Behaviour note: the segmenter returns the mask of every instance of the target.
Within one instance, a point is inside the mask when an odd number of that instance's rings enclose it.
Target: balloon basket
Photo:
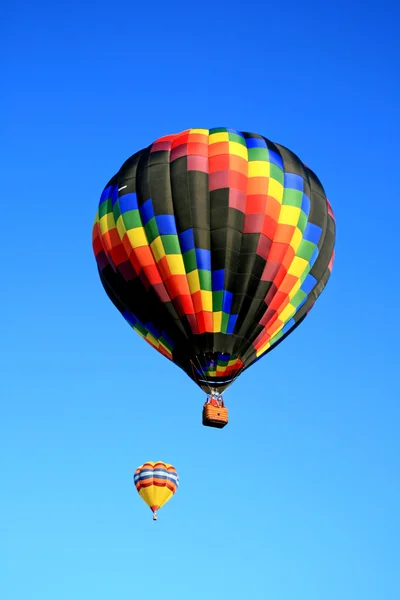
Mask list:
[[[215,428],[221,428],[225,427],[228,423],[228,410],[224,407],[217,407],[210,404],[206,403],[203,408],[202,419],[202,425]]]

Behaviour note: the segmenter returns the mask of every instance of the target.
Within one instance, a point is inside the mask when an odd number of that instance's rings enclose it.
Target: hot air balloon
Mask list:
[[[227,412],[220,394],[244,371],[282,342],[305,318],[326,285],[332,269],[335,238],[335,221],[329,201],[317,176],[290,150],[258,134],[223,128],[209,129],[190,129],[177,134],[162,137],[129,158],[107,184],[101,196],[93,231],[93,247],[102,284],[108,296],[132,328],[160,353],[177,365],[209,396],[203,411],[203,424],[220,427],[227,423]],[[132,368],[140,369],[141,356],[132,361]]]
[[[147,505],[149,506],[153,513],[153,520],[157,520],[157,510],[163,506],[175,493],[179,485],[179,478],[175,468],[169,464],[161,462],[147,462],[137,468],[134,474],[134,483],[139,494]]]

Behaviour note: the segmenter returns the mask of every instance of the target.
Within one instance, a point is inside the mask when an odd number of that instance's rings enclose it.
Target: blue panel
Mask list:
[[[282,330],[282,334],[284,334],[288,332],[295,324],[295,322],[293,318],[292,319],[291,318],[287,324],[286,324]]]
[[[194,249],[195,245],[194,240],[193,229],[189,229],[179,234],[179,239],[181,248],[181,252],[184,253]]]
[[[317,259],[319,254],[319,250],[317,246],[309,262],[310,266],[310,270],[312,268],[315,263],[316,259]]]
[[[322,231],[322,229],[318,226],[312,223],[308,222],[305,229],[303,236],[303,238],[317,245],[319,241]]]
[[[234,330],[238,317],[238,315],[230,315],[227,328],[227,333],[229,334],[233,334]]]
[[[280,167],[283,171],[284,167],[283,161],[280,155],[270,149],[269,150],[269,159],[271,163],[276,165]]]
[[[196,251],[196,255],[197,265],[198,269],[201,270],[211,271],[211,253],[209,250],[201,249],[196,248],[195,253]]]
[[[111,197],[112,203],[112,207],[114,207],[114,206],[118,200],[118,190],[117,186],[115,186],[112,191]]]
[[[230,315],[233,296],[233,294],[227,291],[224,291],[222,310],[226,313]]]
[[[119,201],[120,213],[124,213],[131,210],[136,210],[138,209],[138,205],[136,193],[131,193],[120,196]]]
[[[305,213],[307,217],[309,216],[310,208],[310,200],[306,194],[304,192],[302,201],[301,210]]]
[[[112,190],[116,187],[114,186],[108,186],[108,187],[104,189],[101,195],[99,203],[100,204],[111,197],[112,193]]]
[[[317,280],[310,274],[309,273],[301,286],[301,290],[305,292],[308,295],[317,283]]]
[[[290,173],[285,173],[284,176],[284,187],[287,188],[298,190],[303,192],[304,186],[304,181],[302,177],[296,174]]]
[[[160,215],[156,217],[156,221],[160,235],[177,234],[175,219],[174,215]]]
[[[249,148],[265,148],[266,150],[267,146],[266,143],[264,139],[256,138],[247,138],[246,141],[246,146]]]
[[[217,270],[212,272],[212,287],[213,291],[222,291],[224,288],[225,271],[226,270],[222,269],[221,270]]]
[[[162,330],[162,336],[173,348],[175,345],[175,343],[169,337],[164,330],[163,332]]]
[[[145,324],[146,329],[156,338],[159,338],[160,335],[159,332],[150,321]]]
[[[142,217],[143,224],[146,224],[149,220],[155,216],[153,207],[151,199],[148,199],[141,205],[139,209]]]

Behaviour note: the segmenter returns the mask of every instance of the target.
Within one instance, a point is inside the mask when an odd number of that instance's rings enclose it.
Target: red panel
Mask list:
[[[274,262],[281,264],[282,260],[283,260],[287,250],[288,246],[288,244],[279,243],[274,241],[271,248],[269,257],[269,261]]]
[[[229,154],[229,142],[216,142],[218,143],[210,144],[209,147],[209,157],[212,157],[221,154]]]
[[[197,323],[197,319],[195,315],[187,314],[187,318],[193,334],[199,334],[198,324]]]
[[[231,170],[229,170],[229,187],[231,187],[247,193],[247,184],[248,180],[246,175],[237,171]]]
[[[246,195],[244,192],[234,189],[230,189],[229,192],[229,207],[239,210],[244,213],[245,212],[246,200]]]
[[[162,280],[157,267],[156,265],[148,265],[150,266],[145,266],[144,265],[143,270],[149,282],[154,286],[154,285],[162,283]]]
[[[260,194],[256,195],[247,195],[246,210],[246,214],[265,214],[266,210],[267,196],[265,195]]]
[[[269,216],[277,222],[280,214],[281,208],[281,204],[274,198],[270,196],[267,196],[267,212],[268,216]]]
[[[229,188],[229,171],[217,171],[209,175],[209,187],[210,191],[211,191],[223,188]]]
[[[161,275],[161,277],[164,282],[168,280],[171,275],[171,273],[167,260],[166,256],[164,256],[158,261],[157,265]]]
[[[268,192],[268,185],[269,179],[265,177],[253,177],[249,178],[248,177],[247,190],[248,195],[256,195],[261,194],[266,195]]]
[[[264,221],[264,215],[250,214],[246,214],[244,223],[244,227],[243,231],[245,234],[252,233],[260,233],[262,229]]]
[[[151,265],[155,264],[154,258],[151,250],[150,246],[144,246],[133,249],[133,250],[142,267]]]
[[[248,174],[248,164],[247,160],[239,156],[230,153],[229,158],[229,169],[237,171],[247,176]]]
[[[257,254],[266,260],[267,260],[270,249],[272,245],[272,241],[267,237],[261,233],[257,248]]]
[[[279,291],[283,292],[288,294],[293,288],[296,283],[297,283],[299,279],[295,276],[290,274],[287,274],[284,281],[279,285]]]
[[[118,265],[124,262],[128,259],[127,254],[123,245],[121,243],[117,246],[115,246],[111,249],[110,253],[115,264]]]
[[[169,292],[172,299],[179,295],[190,295],[190,292],[186,275],[180,275],[174,274],[169,278],[167,287]]]
[[[172,148],[170,155],[170,162],[182,157],[187,156],[187,144],[182,144]]]
[[[264,217],[264,222],[263,224],[262,231],[266,236],[272,240],[274,239],[275,234],[277,226],[277,222],[270,216],[268,215]]]
[[[169,295],[164,285],[165,284],[156,284],[155,286],[154,284],[154,289],[162,302],[165,303],[170,301]]]
[[[201,156],[209,158],[208,157],[208,145],[207,143],[203,143],[193,142],[191,138],[189,142],[187,145],[187,151],[188,155],[197,155]]]
[[[189,132],[187,131],[186,131],[176,135],[172,141],[172,149],[173,149],[181,145],[186,145],[188,142],[190,138]]]
[[[225,171],[229,170],[229,154],[225,154],[221,155],[215,156],[209,159],[209,171],[210,173],[214,173],[218,171]]]
[[[264,269],[261,279],[263,281],[269,281],[273,282],[276,275],[279,270],[280,266],[280,263],[271,261],[271,257],[269,254],[268,259],[268,261],[265,266]]]
[[[208,158],[203,156],[191,155],[192,156],[188,156],[187,162],[188,170],[191,171],[201,171],[207,173],[208,173],[209,165]]]
[[[274,241],[283,243],[290,244],[291,241],[296,227],[292,225],[282,224],[278,224],[278,226],[275,234]]]
[[[201,296],[201,292],[199,291],[192,294],[193,305],[196,314],[199,314],[202,310],[203,309],[202,305]]]

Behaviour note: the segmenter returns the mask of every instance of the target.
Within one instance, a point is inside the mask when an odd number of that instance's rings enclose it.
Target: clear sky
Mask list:
[[[0,96],[2,145],[0,416],[0,597],[4,600],[158,600],[396,600],[400,597],[400,557],[399,326],[396,309],[399,296],[399,72],[398,3],[387,1],[284,2],[134,2],[32,2],[16,0],[1,8],[2,91]],[[190,128],[220,126],[258,132],[292,149],[320,176],[337,218],[336,260],[331,281],[308,318],[285,342],[241,377],[226,395],[231,423],[222,431],[201,427],[202,394],[186,375],[144,343],[124,321],[102,290],[91,248],[92,225],[102,188],[127,157],[162,135]],[[160,512],[157,524],[137,494],[132,481],[133,470],[145,460],[162,460],[175,464],[182,482],[176,496]],[[131,366],[140,354],[140,370]]]

